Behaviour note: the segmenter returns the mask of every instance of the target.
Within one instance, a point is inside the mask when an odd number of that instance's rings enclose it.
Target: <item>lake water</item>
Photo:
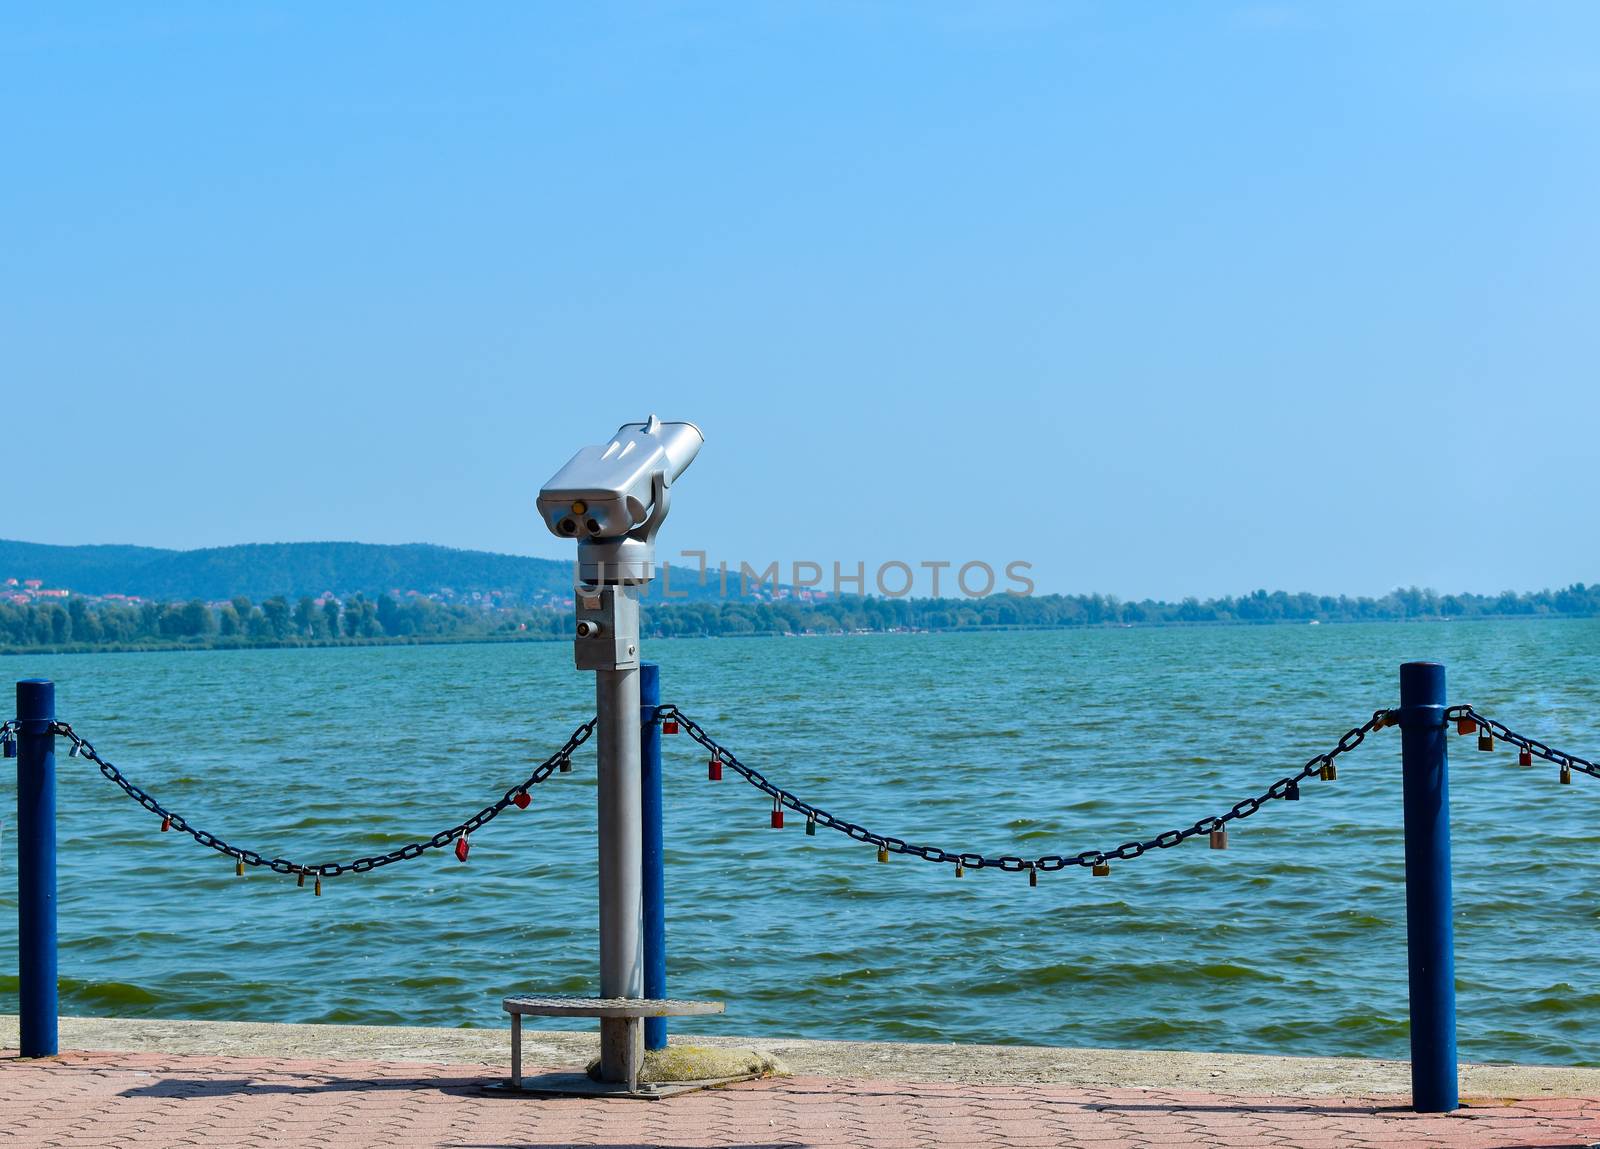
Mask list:
[[[898,856],[881,866],[872,849],[834,832],[768,829],[769,800],[733,776],[709,784],[703,754],[684,736],[666,738],[670,991],[727,1000],[727,1016],[674,1023],[676,1031],[866,1039],[948,1040],[1395,1057],[1407,1056],[1399,740],[1391,728],[1341,760],[1338,782],[1306,782],[1300,803],[1275,802],[1233,829],[1228,851],[1208,851],[1203,838],[1114,867],[1111,875],[971,873]],[[1155,629],[652,642],[666,695],[748,763],[806,798],[884,833],[984,853],[1071,854],[1190,823],[1263,789],[1396,697],[1399,662],[1433,657],[1449,664],[1451,695],[1527,733],[1589,757],[1600,744],[1600,620]],[[593,748],[477,836],[467,865],[444,851],[312,891],[261,870],[237,880],[231,861],[171,833],[63,747],[59,759],[62,1011],[93,1015],[496,1027],[507,991],[592,992],[596,989]],[[136,782],[197,825],[270,856],[359,857],[455,824],[521,779],[592,710],[592,676],[575,672],[565,643],[8,658],[6,678],[54,677],[60,713]],[[1451,740],[1460,1051],[1464,1059],[1600,1064],[1600,998],[1589,963],[1600,924],[1600,783],[1581,775],[1559,787],[1554,768],[1517,769],[1513,754]],[[0,773],[5,833],[0,896],[0,1011],[16,1011],[13,772]]]

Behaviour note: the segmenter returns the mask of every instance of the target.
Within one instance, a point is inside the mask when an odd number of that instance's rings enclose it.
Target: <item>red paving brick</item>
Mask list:
[[[1313,1098],[1229,1096],[1158,1090],[1082,1088],[1054,1085],[981,1086],[808,1078],[755,1082],[658,1101],[542,1100],[488,1096],[479,1089],[504,1068],[369,1062],[197,1057],[140,1053],[73,1052],[43,1061],[0,1058],[0,1149],[78,1149],[199,1146],[334,1146],[353,1149],[510,1149],[553,1146],[778,1149],[841,1147],[872,1149],[979,1146],[1145,1149],[1184,1146],[1326,1149],[1439,1146],[1508,1149],[1585,1149],[1600,1140],[1600,1098],[1483,1101],[1452,1115],[1412,1115],[1396,1097]]]

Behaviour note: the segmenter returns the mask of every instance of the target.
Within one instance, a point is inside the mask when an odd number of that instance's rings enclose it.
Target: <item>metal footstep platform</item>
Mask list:
[[[546,1016],[585,1016],[619,1018],[634,1018],[717,1014],[724,1012],[725,1005],[721,1002],[668,999],[593,998],[559,995],[521,995],[504,998],[503,1009],[512,1016],[514,1026],[521,1015]]]
[[[511,1018],[511,1074],[508,1083],[486,1087],[493,1091],[527,1096],[566,1097],[621,1097],[655,1100],[676,1094],[751,1079],[752,1075],[688,1082],[652,1083],[638,1081],[638,1061],[630,1061],[628,1081],[622,1082],[595,1081],[584,1072],[550,1073],[524,1078],[522,1071],[522,1017],[527,1016],[577,1016],[625,1020],[633,1047],[642,1051],[642,1020],[647,1017],[684,1016],[718,1014],[726,1010],[723,1002],[673,999],[594,998],[559,995],[516,995],[505,998],[502,1006]]]

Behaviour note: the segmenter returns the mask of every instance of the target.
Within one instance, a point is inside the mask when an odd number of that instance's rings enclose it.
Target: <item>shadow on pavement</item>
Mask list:
[[[288,1074],[274,1072],[274,1080],[264,1081],[247,1077],[163,1077],[149,1084],[125,1089],[118,1095],[130,1098],[198,1098],[246,1095],[257,1096],[355,1092],[431,1091],[494,1100],[482,1092],[482,1086],[499,1079],[483,1075],[452,1077],[398,1077],[332,1078],[319,1074]]]
[[[1410,1107],[1402,1104],[1384,1106],[1362,1105],[1332,1105],[1292,1102],[1259,1104],[1246,1102],[1224,1103],[1126,1103],[1044,1098],[1038,1103],[1049,1105],[1068,1105],[1096,1112],[1125,1113],[1153,1112],[1166,1113],[1188,1112],[1229,1114],[1246,1113],[1296,1113],[1331,1116],[1365,1116],[1388,1115],[1449,1116],[1438,1114],[1414,1114]]]

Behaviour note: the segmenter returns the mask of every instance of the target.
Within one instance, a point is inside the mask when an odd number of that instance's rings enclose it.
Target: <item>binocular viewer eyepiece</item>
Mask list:
[[[584,581],[643,582],[653,577],[653,542],[669,507],[671,486],[695,458],[705,439],[696,425],[686,422],[664,423],[652,414],[645,422],[624,424],[607,444],[583,448],[541,488],[536,505],[549,530],[558,537],[575,539],[579,545],[580,578]]]

